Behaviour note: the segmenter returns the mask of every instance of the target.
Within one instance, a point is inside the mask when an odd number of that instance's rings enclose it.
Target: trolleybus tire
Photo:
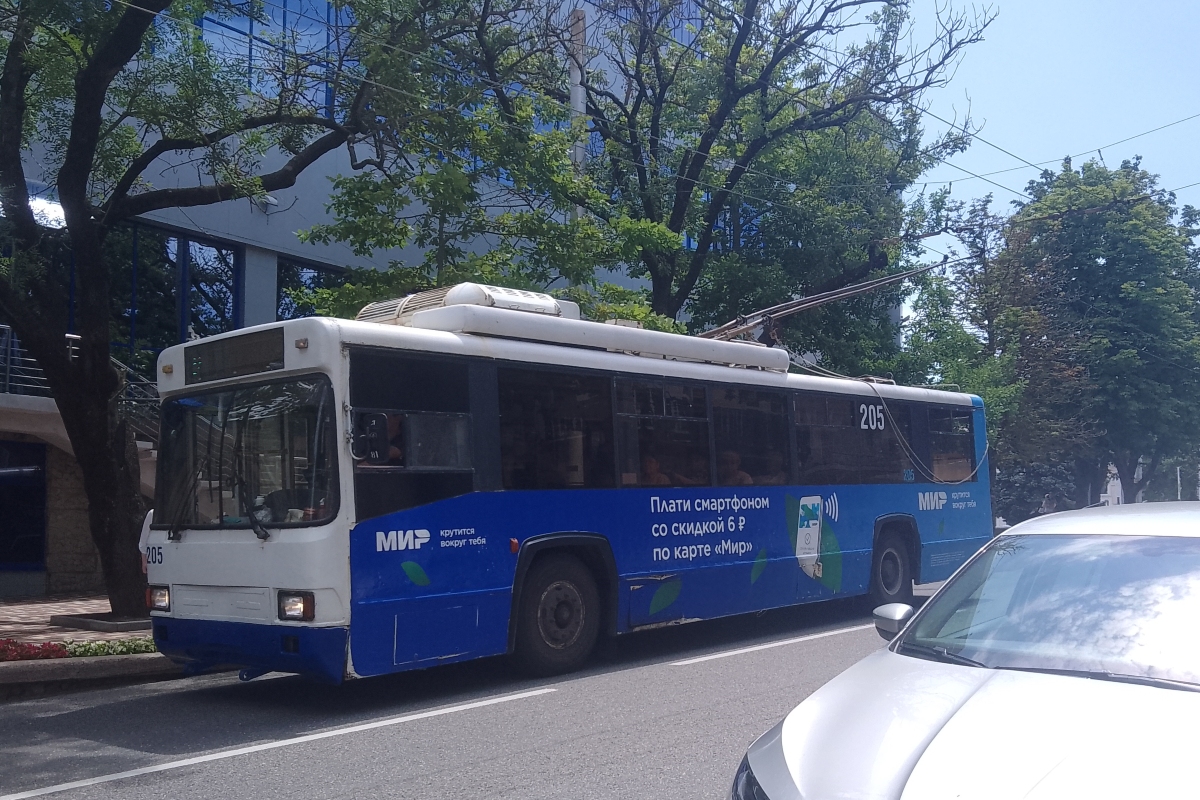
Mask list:
[[[576,670],[584,664],[593,650],[600,630],[601,618],[600,600],[594,577],[580,559],[568,554],[550,554],[537,560],[526,576],[517,613],[516,659],[524,671],[539,676],[549,676]]]
[[[873,607],[889,603],[913,604],[913,572],[910,549],[902,537],[894,533],[888,533],[880,536],[872,555],[871,576],[869,597]]]

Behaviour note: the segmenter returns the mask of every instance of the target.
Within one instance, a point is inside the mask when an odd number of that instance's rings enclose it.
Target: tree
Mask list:
[[[390,262],[388,278],[354,275],[344,291],[324,295],[327,308],[348,312],[339,294],[348,302],[381,298],[371,291],[390,292],[393,287],[420,289],[468,280],[539,290],[561,280],[570,285],[589,285],[597,269],[637,258],[640,248],[678,246],[678,236],[616,215],[602,219],[571,213],[584,200],[597,201],[596,189],[576,173],[572,157],[574,137],[568,108],[527,88],[528,75],[541,73],[553,54],[546,41],[556,7],[515,0],[482,0],[471,16],[473,24],[466,35],[447,40],[425,58],[449,78],[437,86],[438,95],[425,100],[448,111],[428,139],[437,157],[414,163],[409,137],[386,135],[392,129],[402,130],[412,112],[408,98],[381,97],[371,107],[379,132],[371,141],[370,156],[362,159],[363,172],[336,179],[329,209],[334,222],[317,226],[302,235],[312,242],[342,241],[362,255],[415,244],[425,252],[421,263]],[[393,61],[386,47],[368,56],[382,81],[404,81],[408,64]]]
[[[133,437],[117,411],[123,380],[109,360],[115,318],[109,300],[114,268],[104,252],[111,234],[128,220],[159,209],[200,206],[291,187],[299,174],[330,151],[349,145],[352,155],[384,138],[420,142],[445,126],[446,110],[422,99],[435,94],[445,74],[413,67],[421,52],[467,36],[475,17],[471,6],[430,0],[358,6],[356,25],[334,29],[313,48],[286,32],[275,38],[273,54],[248,72],[246,61],[209,45],[194,20],[249,14],[265,25],[263,6],[222,0],[125,0],[103,4],[65,0],[0,0],[0,254],[0,310],[45,372],[82,473],[92,538],[98,548],[113,611],[123,616],[144,613],[136,540],[143,510]],[[62,207],[66,228],[59,230],[40,225],[31,202],[27,171],[37,162]],[[195,164],[197,180],[191,184],[154,186],[149,168],[166,162]],[[369,108],[385,99],[409,104],[404,127],[381,128]],[[81,338],[74,356],[63,346],[68,327],[67,295],[72,273],[79,302],[74,325]],[[386,51],[394,74],[408,74],[407,87],[383,86],[371,70]],[[416,145],[406,153],[414,165],[430,159],[437,146]]]
[[[1112,171],[1094,160],[1075,170],[1068,160],[1059,173],[1047,172],[1027,189],[1032,198],[1008,218],[991,212],[991,197],[951,209],[950,227],[967,253],[948,279],[931,281],[918,297],[904,357],[931,379],[949,380],[983,396],[988,403],[997,510],[1014,522],[1030,514],[1046,492],[1059,495],[1078,507],[1095,501],[1114,463],[1125,495],[1131,501],[1156,480],[1160,466],[1192,454],[1200,409],[1193,401],[1200,382],[1200,329],[1197,318],[1197,254],[1193,246],[1195,211],[1177,213],[1173,197],[1157,188],[1157,179],[1133,160]]]
[[[866,114],[846,128],[802,134],[779,144],[761,159],[756,172],[746,176],[717,232],[720,238],[688,303],[691,328],[698,330],[774,304],[783,299],[822,293],[867,278],[903,269],[920,255],[919,240],[943,225],[944,192],[904,202],[903,195],[929,166],[966,146],[969,137],[959,133],[923,146],[918,114],[909,111],[893,121]],[[850,374],[895,372],[897,315],[906,288],[898,285],[865,296],[816,309],[779,322],[780,340],[795,353],[820,353],[823,366]]]
[[[1085,370],[1087,383],[1079,411],[1095,422],[1101,466],[1116,465],[1125,497],[1132,501],[1155,475],[1163,460],[1186,452],[1200,441],[1195,432],[1200,421],[1200,406],[1194,401],[1200,386],[1200,327],[1197,320],[1198,256],[1192,244],[1194,212],[1187,211],[1181,225],[1173,196],[1158,189],[1157,177],[1143,170],[1138,158],[1111,170],[1094,160],[1075,170],[1068,160],[1058,174],[1048,174],[1029,187],[1033,200],[1020,208],[1010,225],[1023,236],[1008,243],[1007,253],[1018,273],[1036,288],[1039,307],[1064,349],[1062,359]]]
[[[828,0],[767,4],[754,0],[725,3],[648,0],[601,0],[590,47],[583,51],[566,35],[559,39],[561,58],[583,70],[588,134],[596,144],[587,171],[601,191],[580,204],[602,219],[617,215],[659,225],[685,241],[677,248],[644,248],[629,272],[650,280],[653,311],[675,318],[720,256],[721,245],[741,238],[743,208],[750,204],[749,218],[772,204],[790,205],[780,188],[809,185],[795,163],[822,131],[845,131],[825,146],[850,146],[887,132],[900,134],[886,145],[901,151],[891,167],[902,172],[915,160],[911,111],[925,90],[944,84],[965,47],[979,40],[990,19],[949,12],[939,18],[939,35],[927,46],[910,48],[909,5],[901,0]],[[845,264],[842,274],[816,282],[819,288],[856,282],[887,263],[883,248],[877,244],[867,256]],[[545,77],[542,91],[565,101],[568,89],[560,72]],[[929,148],[932,159],[961,141],[961,131]],[[894,187],[877,171],[873,177],[893,190],[907,186],[912,176],[898,176]]]

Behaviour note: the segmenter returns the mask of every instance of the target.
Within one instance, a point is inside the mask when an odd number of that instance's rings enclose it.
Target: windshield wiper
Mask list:
[[[986,664],[948,651],[945,647],[924,645],[911,642],[901,642],[896,648],[896,652],[910,653],[915,656],[945,663],[981,668],[990,668]]]
[[[232,454],[233,461],[232,468],[240,512],[245,515],[252,530],[259,539],[264,541],[270,538],[270,534],[259,520],[255,517],[246,500],[247,485],[241,470],[243,454],[242,448],[243,434],[245,427],[249,420],[250,409],[247,409],[246,419],[242,425],[238,427]]]
[[[1100,670],[1084,670],[1032,667],[999,666],[995,669],[1028,672],[1086,678],[1116,682],[1195,692],[1200,692],[1200,684],[1192,682],[1147,676],[1116,673]]]

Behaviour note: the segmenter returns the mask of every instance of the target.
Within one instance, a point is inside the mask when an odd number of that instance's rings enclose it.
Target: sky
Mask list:
[[[950,121],[967,115],[983,129],[970,149],[924,175],[930,189],[952,180],[953,198],[965,201],[993,192],[997,211],[1008,206],[1038,173],[1019,159],[1057,167],[1063,156],[1086,153],[1077,163],[1095,156],[1101,146],[1104,162],[1115,169],[1124,159],[1142,155],[1144,168],[1161,176],[1160,186],[1171,189],[1200,181],[1200,117],[1122,144],[1103,146],[1200,113],[1200,4],[1183,0],[1146,0],[1142,3],[1108,0],[1000,0],[989,8],[997,14],[982,42],[969,48],[948,86],[930,92],[925,99],[929,111]],[[913,0],[915,34],[932,36],[937,0]],[[1199,185],[1178,192],[1179,205],[1200,205]],[[978,174],[1020,168],[987,177],[1006,189],[969,176],[950,164]],[[947,125],[927,116],[926,130],[931,135],[945,130]],[[957,9],[983,11],[985,7],[951,0]],[[983,140],[1016,155],[1007,155]]]

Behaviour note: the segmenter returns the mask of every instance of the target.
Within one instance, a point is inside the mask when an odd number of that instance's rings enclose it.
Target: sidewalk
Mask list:
[[[50,625],[50,616],[66,614],[104,613],[112,611],[106,595],[71,596],[59,596],[0,601],[0,639],[14,639],[20,642],[34,644],[70,641],[105,641],[149,637],[149,631],[107,633]]]
[[[111,655],[0,662],[0,702],[36,697],[59,692],[154,681],[180,677],[183,673],[180,667],[157,653],[127,655]],[[50,616],[64,614],[94,614],[111,612],[106,595],[75,595],[0,601],[0,639],[12,639],[29,644],[108,641],[149,637],[150,630],[108,633],[50,625]]]

